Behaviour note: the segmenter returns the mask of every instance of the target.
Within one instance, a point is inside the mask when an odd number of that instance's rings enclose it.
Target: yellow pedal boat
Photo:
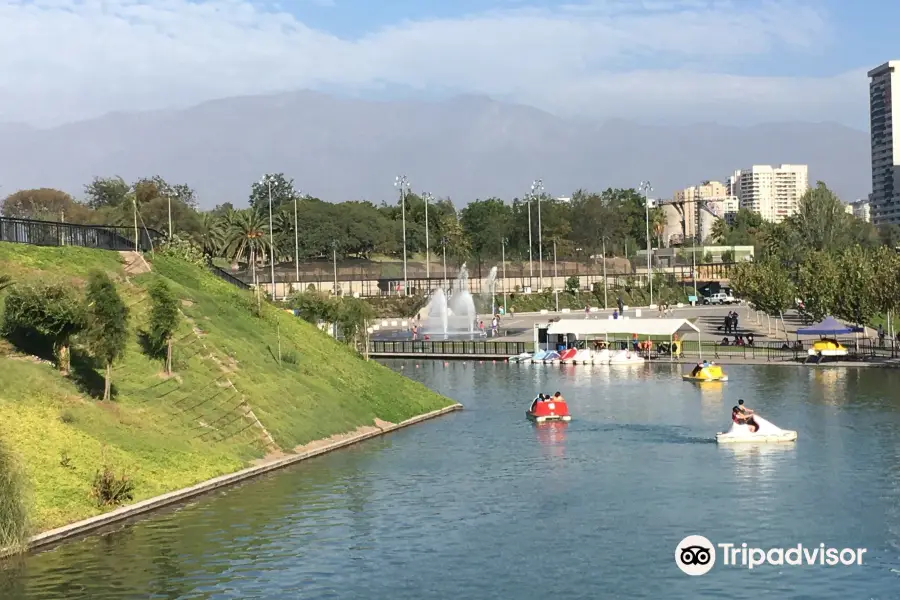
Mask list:
[[[729,379],[720,366],[713,363],[705,363],[702,365],[698,365],[688,374],[682,374],[683,380],[697,382],[727,381]]]

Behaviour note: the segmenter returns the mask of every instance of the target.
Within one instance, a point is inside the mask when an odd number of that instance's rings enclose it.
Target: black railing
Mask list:
[[[531,350],[532,343],[517,341],[502,342],[498,341],[464,341],[460,340],[422,341],[405,340],[407,341],[369,341],[369,352],[371,356],[415,354],[442,356],[467,355],[476,356],[482,355],[506,357],[516,355]]]
[[[253,287],[222,269],[209,263],[208,267],[211,273],[224,281],[241,289],[249,290]]]
[[[137,245],[135,241],[135,229],[129,227],[84,225],[16,218],[0,217],[0,241],[43,246],[74,246],[115,251],[150,251],[154,245],[162,241],[163,236],[154,230],[138,229]]]

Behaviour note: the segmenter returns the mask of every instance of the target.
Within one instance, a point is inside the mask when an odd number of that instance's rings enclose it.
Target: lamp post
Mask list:
[[[433,200],[432,194],[424,193],[423,198],[425,205],[425,219],[426,265],[426,279],[429,279],[429,287],[430,285],[430,256],[429,233],[428,206],[429,200]]]
[[[651,260],[651,246],[649,224],[649,199],[648,195],[652,188],[649,181],[642,181],[640,184],[640,189],[644,196],[646,215],[646,231],[647,253],[648,276],[649,286],[649,292],[650,298],[649,305],[653,306],[653,286]]]
[[[508,242],[507,238],[501,238],[501,243],[503,282],[503,299],[504,317],[507,313],[507,304],[506,281],[506,275],[505,252],[505,247]]]
[[[543,280],[542,257],[542,239],[541,216],[541,204],[540,195],[537,195],[538,228],[539,260],[539,282],[540,290],[543,290]],[[532,185],[532,195],[534,198],[536,190],[542,193],[544,189],[542,179],[536,179]]]
[[[298,222],[298,194],[296,191],[292,191],[294,203],[294,211],[295,255],[295,281],[299,284],[299,245]]]
[[[553,286],[555,295],[556,311],[558,314],[559,310],[558,296],[557,277],[557,245],[555,237],[553,243],[554,270],[554,279]]]
[[[333,255],[333,267],[334,277],[333,292],[333,296],[337,296],[338,290],[337,266],[336,257],[337,239],[332,241]]]
[[[695,233],[695,238],[692,245],[692,275],[695,299],[698,298],[698,294],[696,276],[696,244],[697,242]]]
[[[408,178],[404,175],[396,177],[394,185],[399,188],[400,192],[402,219],[403,259],[404,281],[404,296],[408,295],[407,247],[406,238],[405,213],[405,201],[406,191],[409,187],[409,183]]]
[[[446,248],[447,238],[442,236],[441,241],[443,260],[443,288],[446,292],[448,284],[447,276],[446,255]]]
[[[266,174],[260,182],[260,184],[264,183],[267,185],[268,193],[269,230],[270,234],[270,274],[272,286],[272,299],[275,300],[276,294],[275,284],[274,259],[275,248],[274,241],[273,219],[272,204],[272,179],[270,174]]]
[[[602,246],[603,280],[604,302],[604,309],[608,309],[607,291],[608,285],[607,274],[606,270],[605,241],[605,237],[601,238]]]
[[[171,194],[167,194],[168,212],[168,235],[171,240],[173,236],[172,208],[171,207]]]
[[[533,259],[532,250],[533,246],[532,237],[531,204],[534,195],[533,188],[527,199],[528,217],[528,238],[529,246],[528,250],[529,262],[529,288],[533,283],[532,281],[533,277]]]

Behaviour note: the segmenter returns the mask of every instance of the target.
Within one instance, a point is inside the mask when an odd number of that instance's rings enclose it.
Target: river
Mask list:
[[[812,369],[782,366],[728,366],[730,382],[700,386],[680,381],[678,366],[517,366],[500,363],[391,361],[386,364],[465,404],[466,410],[312,460],[126,526],[5,563],[0,571],[0,599],[120,600],[128,598],[265,599],[311,598],[417,600],[429,599],[660,598],[897,598],[900,580],[900,371],[881,369]],[[675,566],[675,549],[687,534],[750,547],[866,548],[862,566],[723,566],[721,553],[709,574],[693,578]],[[729,423],[730,408],[739,398],[781,427],[799,430],[796,444],[721,448],[712,438]],[[524,420],[524,410],[535,391],[559,391],[568,398],[574,418],[570,424],[533,425]]]

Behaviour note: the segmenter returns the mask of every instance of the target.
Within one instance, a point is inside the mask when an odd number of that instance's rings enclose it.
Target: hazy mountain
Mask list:
[[[543,178],[547,193],[567,195],[577,188],[633,187],[646,178],[652,182],[655,196],[669,197],[674,190],[707,179],[723,179],[735,169],[755,164],[809,163],[811,180],[823,179],[847,201],[866,195],[870,189],[869,142],[867,133],[832,123],[775,123],[743,128],[704,123],[687,127],[660,127],[615,120],[601,124],[563,119],[531,107],[498,102],[483,97],[465,96],[442,102],[386,102],[343,99],[309,91],[276,95],[222,99],[182,110],[114,114],[44,130],[16,125],[0,125],[0,182],[3,194],[24,187],[57,187],[80,196],[82,186],[96,175],[121,175],[129,180],[154,174],[195,187],[205,207],[226,201],[245,204],[251,183],[268,171],[282,171],[294,178],[298,188],[327,200],[368,199],[376,202],[397,197],[392,184],[396,175],[407,174],[414,190],[452,197],[458,204],[493,195],[509,198],[527,193],[533,178]]]

